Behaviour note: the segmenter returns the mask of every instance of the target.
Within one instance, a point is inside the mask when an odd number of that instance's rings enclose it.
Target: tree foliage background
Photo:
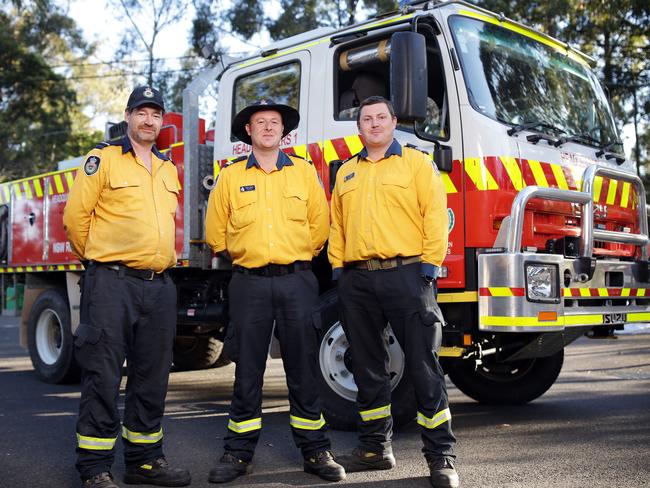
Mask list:
[[[62,13],[58,7],[46,1],[19,1],[1,5],[0,11],[0,111],[0,179],[5,180],[52,169],[57,161],[78,154],[88,146],[88,139],[93,137],[92,132],[82,127],[84,122],[74,88],[70,80],[54,72],[53,67],[64,57],[68,55],[73,58],[83,57],[89,50],[73,21]]]
[[[110,8],[101,13],[119,19],[124,30],[112,34],[110,41],[116,45],[112,59],[102,63],[88,62],[98,47],[83,39],[79,28],[65,12],[70,0],[0,0],[0,158],[0,181],[54,169],[57,161],[85,153],[102,136],[89,125],[95,115],[121,117],[124,101],[134,85],[150,82],[161,88],[170,109],[181,110],[182,89],[208,61],[201,56],[202,49],[208,45],[217,53],[229,54],[229,43],[223,40],[233,36],[250,45],[252,53],[262,47],[253,45],[263,32],[273,41],[323,26],[339,27],[352,24],[372,15],[397,9],[396,0],[106,0]],[[597,74],[610,94],[618,126],[634,127],[637,137],[632,159],[638,162],[641,173],[650,175],[650,2],[643,0],[474,0],[476,4],[507,16],[567,42],[595,58]],[[169,59],[154,56],[155,46],[174,24],[191,16],[186,55],[172,68]]]

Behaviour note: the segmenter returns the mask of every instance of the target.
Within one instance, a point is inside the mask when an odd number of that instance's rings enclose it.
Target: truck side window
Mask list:
[[[334,114],[336,120],[355,120],[359,105],[367,97],[377,95],[388,98],[390,93],[390,38],[384,38],[340,49],[335,58],[338,62],[336,68],[336,90]],[[428,85],[427,118],[416,126],[417,135],[425,139],[448,139],[449,130],[448,105],[442,61],[438,44],[431,28],[427,26],[420,31],[426,36],[427,46]],[[413,124],[400,124],[399,129],[413,132]]]
[[[355,120],[359,105],[365,99],[371,96],[382,96],[387,98],[389,94],[389,43],[387,38],[367,44],[359,45],[339,51],[338,56],[337,78],[338,96],[334,98],[338,102],[335,108],[335,120]]]
[[[301,67],[299,62],[296,61],[276,66],[242,76],[235,81],[234,88],[233,110],[232,117],[245,107],[263,98],[272,99],[275,103],[286,104],[300,111],[299,103],[300,97],[300,85]]]

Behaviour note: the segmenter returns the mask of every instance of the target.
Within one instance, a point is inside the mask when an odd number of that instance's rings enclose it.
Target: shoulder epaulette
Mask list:
[[[233,164],[236,163],[246,160],[248,157],[248,155],[244,155],[232,160],[227,162],[224,166],[224,168],[228,167]]]
[[[405,147],[419,151],[430,157],[431,155],[430,153],[422,149],[417,146],[410,143],[406,143],[408,144],[405,144]]]
[[[100,150],[111,145],[110,143],[106,141],[102,141],[96,145],[94,149],[100,149]]]
[[[313,162],[310,160],[304,157],[297,154],[286,154],[290,157],[294,157],[303,160],[311,165],[313,165]]]
[[[361,152],[354,154],[349,157],[341,162],[341,166],[342,165],[350,161],[355,158],[359,157],[360,153]]]
[[[103,141],[99,143],[95,146],[95,149],[103,149],[110,146],[116,146],[121,145],[122,139],[123,138],[119,138],[117,139],[110,140],[106,141]]]

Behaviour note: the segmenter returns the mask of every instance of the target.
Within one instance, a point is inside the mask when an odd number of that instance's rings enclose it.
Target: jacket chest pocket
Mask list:
[[[348,208],[348,211],[358,210],[357,205],[352,205],[352,201],[358,193],[359,185],[359,178],[352,173],[344,176],[337,176],[337,187],[340,183],[340,188],[337,190],[342,203],[344,205]]]
[[[177,209],[180,190],[178,179],[175,175],[169,174],[165,174],[163,177],[163,186],[164,186],[162,202],[164,210],[174,215]]]
[[[142,184],[139,178],[135,175],[113,170],[110,173],[109,180],[111,204],[111,210],[120,213],[128,213],[143,209],[143,193]]]
[[[381,189],[384,196],[385,202],[388,206],[404,207],[407,203],[413,199],[415,192],[410,188],[411,178],[409,174],[393,173],[388,173],[382,177],[381,184]]]
[[[232,209],[230,219],[231,224],[234,229],[240,229],[249,225],[254,222],[256,217],[257,197],[257,190],[236,193],[232,201]]]
[[[286,186],[283,192],[283,204],[285,215],[287,219],[299,222],[305,222],[307,219],[307,194],[306,190],[295,186]]]

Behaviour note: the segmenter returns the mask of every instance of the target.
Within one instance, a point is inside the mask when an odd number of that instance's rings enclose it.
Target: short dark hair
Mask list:
[[[366,106],[378,104],[382,103],[386,105],[392,118],[396,117],[393,105],[391,101],[381,96],[370,96],[362,101],[359,106],[357,114],[357,126],[360,122],[362,108]]]

